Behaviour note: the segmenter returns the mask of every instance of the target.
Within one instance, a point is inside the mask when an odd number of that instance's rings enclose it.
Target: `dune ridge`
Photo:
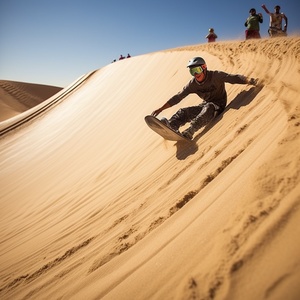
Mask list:
[[[59,92],[63,88],[59,87],[44,85],[21,82],[2,80],[0,80],[0,122],[10,118],[23,112],[39,104],[50,97]]]
[[[74,90],[75,90],[96,71],[92,71],[80,77],[64,89],[60,89],[57,93],[43,101],[43,103],[37,104],[32,104],[31,102],[31,107],[26,110],[22,115],[17,113],[15,117],[6,118],[4,121],[0,122],[0,136],[4,135],[9,132],[13,130],[30,121],[47,111],[51,108],[60,103],[60,101],[65,100],[67,96],[70,96]],[[48,95],[52,94],[53,90],[53,86],[42,86],[44,87],[39,87],[43,93]],[[19,93],[18,89],[15,87],[11,89],[17,94]],[[20,102],[24,102],[23,98]],[[11,103],[10,106],[14,106]],[[50,90],[46,92],[49,88]]]
[[[300,271],[299,210],[300,154],[299,61],[300,37],[254,41],[237,41],[181,47],[135,57],[109,65],[87,76],[70,94],[66,93],[51,109],[45,109],[35,118],[2,135],[0,141],[1,218],[0,245],[0,299],[219,299],[298,299],[300,295],[298,280]],[[149,130],[143,118],[177,92],[190,78],[185,66],[190,58],[200,55],[205,58],[210,69],[217,69],[259,78],[259,85],[255,87],[244,85],[227,85],[229,102],[225,113],[196,135],[195,144],[188,146],[165,141]],[[171,116],[179,107],[199,103],[198,97],[190,96],[179,105],[163,112],[166,117]],[[17,116],[21,120],[35,111],[31,109]],[[12,122],[1,122],[0,127],[3,131]]]

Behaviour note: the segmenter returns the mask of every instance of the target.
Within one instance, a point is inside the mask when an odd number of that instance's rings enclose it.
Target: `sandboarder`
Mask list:
[[[207,70],[207,66],[205,60],[201,57],[194,57],[189,61],[187,66],[193,78],[188,83],[180,92],[172,97],[161,107],[153,111],[151,115],[156,116],[166,109],[177,104],[188,95],[194,93],[204,100],[202,103],[196,106],[188,107],[179,109],[170,119],[162,118],[162,121],[173,130],[178,131],[180,127],[190,122],[190,126],[182,132],[182,135],[187,138],[192,139],[195,132],[207,124],[216,116],[223,112],[227,104],[227,93],[225,87],[225,83],[238,84],[245,84],[256,85],[258,79],[251,78],[241,75],[235,75],[226,73],[222,71],[213,71]]]

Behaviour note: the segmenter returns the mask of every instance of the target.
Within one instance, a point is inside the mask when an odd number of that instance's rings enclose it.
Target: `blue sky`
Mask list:
[[[274,5],[279,4],[289,19],[288,34],[300,34],[300,0],[263,1],[251,0],[206,1],[186,0],[128,0],[124,1],[112,0],[0,0],[0,79],[53,85],[65,87],[80,76],[88,72],[102,67],[119,58],[120,54],[134,56],[176,47],[207,42],[205,38],[209,28],[213,27],[219,37],[217,41],[236,40],[244,40],[244,23],[249,14],[249,9],[253,7],[264,15],[264,22],[261,26],[261,37],[267,37],[267,32],[269,17],[261,8],[261,4],[265,4],[273,12]]]

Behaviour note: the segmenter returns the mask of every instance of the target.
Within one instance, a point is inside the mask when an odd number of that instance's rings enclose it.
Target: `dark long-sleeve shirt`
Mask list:
[[[201,83],[197,82],[195,78],[191,79],[187,85],[177,94],[170,98],[167,102],[172,106],[177,104],[183,99],[190,94],[196,94],[206,102],[211,102],[219,106],[221,111],[223,111],[227,104],[227,93],[225,87],[225,83],[238,84],[248,84],[246,76],[229,74],[221,71],[207,71],[206,77],[205,81]]]

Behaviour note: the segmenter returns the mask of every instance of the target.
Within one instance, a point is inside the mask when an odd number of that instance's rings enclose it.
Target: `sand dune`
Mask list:
[[[266,39],[258,41],[238,41],[182,47],[135,57],[114,63],[85,76],[42,103],[0,123],[0,202],[1,206],[0,255],[0,299],[276,299],[299,299],[300,257],[300,105],[300,63],[299,59],[300,37],[278,39]],[[165,141],[149,129],[143,119],[181,89],[190,78],[185,65],[190,58],[199,55],[205,58],[210,69],[217,69],[259,78],[260,86],[227,85],[229,104],[227,110],[208,128],[195,137],[195,144],[189,146]],[[180,107],[200,102],[196,96],[189,96],[179,105],[164,111],[162,115],[169,117]]]
[[[27,110],[39,104],[50,97],[59,92],[62,88],[58,87],[20,82],[0,80],[0,122],[6,120]]]

